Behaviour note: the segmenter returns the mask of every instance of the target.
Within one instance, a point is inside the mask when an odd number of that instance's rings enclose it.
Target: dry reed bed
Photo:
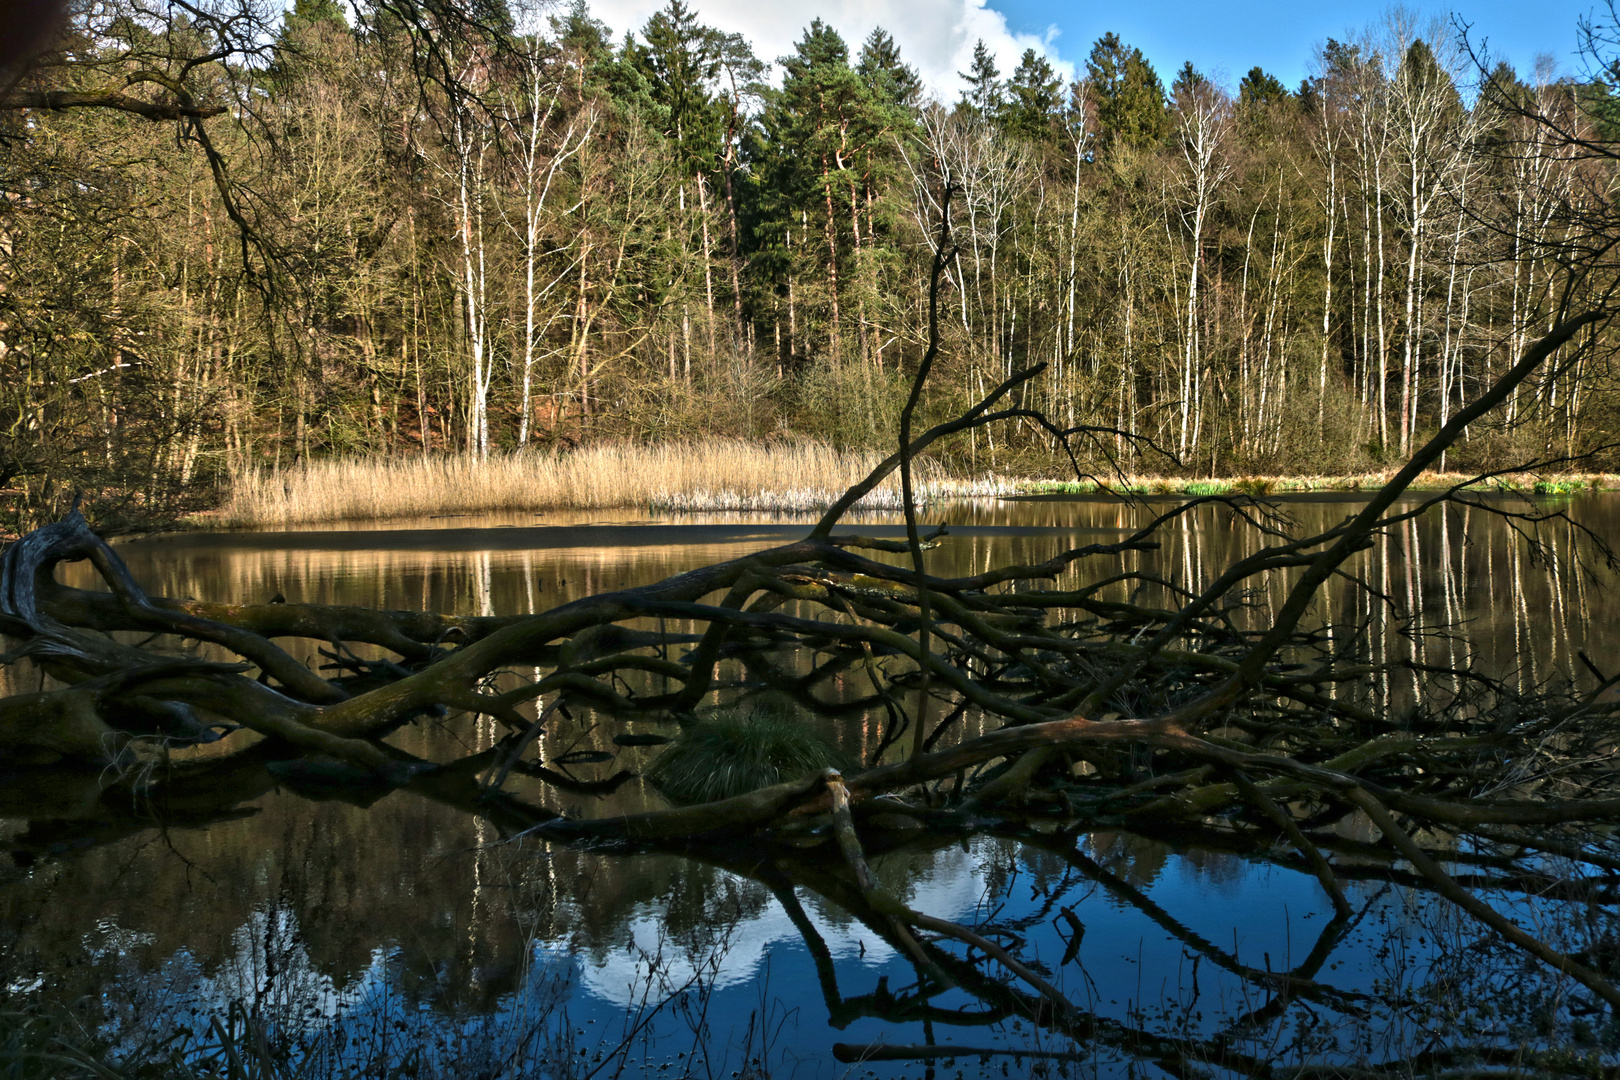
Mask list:
[[[755,510],[785,512],[815,511],[827,507],[882,459],[877,453],[841,450],[822,443],[760,444],[711,439],[669,444],[604,444],[561,453],[534,451],[495,455],[482,459],[469,455],[318,461],[283,470],[255,469],[234,476],[229,500],[209,517],[209,524],[246,527],[520,510],[645,508],[684,511]],[[863,509],[898,509],[901,503],[897,475],[857,505]],[[936,498],[943,478],[936,465],[917,463],[923,501]]]
[[[210,525],[247,527],[525,510],[646,508],[690,512],[745,511],[804,513],[822,511],[882,458],[877,452],[840,450],[824,443],[756,444],[723,438],[664,444],[604,444],[561,453],[533,451],[479,458],[469,455],[319,461],[284,470],[256,469],[235,476],[228,502],[207,517]],[[1315,477],[1253,476],[1219,479],[1132,476],[1108,486],[1122,493],[1191,495],[1376,490],[1388,480],[1387,473]],[[1050,493],[1093,493],[1099,489],[1094,482],[1028,479],[989,475],[968,479],[950,478],[936,462],[918,462],[920,502]],[[1477,487],[1557,494],[1620,488],[1620,477],[1610,474],[1509,475],[1486,480]],[[899,511],[899,478],[892,477],[859,504],[858,509]],[[1413,488],[1435,490],[1466,482],[1464,474],[1425,473]]]

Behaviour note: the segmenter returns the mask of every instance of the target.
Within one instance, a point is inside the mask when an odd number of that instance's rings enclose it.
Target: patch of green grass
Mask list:
[[[1047,494],[1090,494],[1097,491],[1098,487],[1094,482],[1086,481],[1038,481],[1029,485],[1027,489],[1030,493]]]
[[[1233,490],[1233,486],[1230,482],[1215,480],[1194,481],[1186,485],[1185,493],[1192,496],[1199,497],[1229,494]]]
[[[1566,495],[1573,494],[1586,490],[1587,485],[1584,480],[1577,478],[1570,479],[1537,480],[1532,489],[1538,494]]]
[[[782,707],[756,706],[745,712],[721,712],[703,719],[685,730],[655,761],[647,775],[669,799],[680,804],[692,804],[733,797],[832,767],[845,771],[854,764],[822,736],[806,727],[803,718]]]

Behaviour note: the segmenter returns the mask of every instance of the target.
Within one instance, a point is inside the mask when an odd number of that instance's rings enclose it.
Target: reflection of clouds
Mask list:
[[[668,934],[668,921],[660,904],[639,904],[624,924],[625,947],[610,951],[594,962],[578,951],[573,960],[579,967],[579,985],[592,996],[628,1008],[647,998],[654,1000],[697,980],[717,991],[757,980],[772,952],[801,945],[804,939],[782,906],[774,898],[757,914],[739,919],[726,931],[717,930],[715,947],[704,955],[694,955]],[[971,854],[952,848],[939,851],[925,875],[910,884],[908,902],[915,910],[942,918],[969,922],[987,888],[982,866]],[[887,942],[858,920],[831,917],[820,897],[800,895],[806,915],[836,962],[882,968],[897,955]],[[550,945],[551,956],[559,957],[568,946],[560,941]],[[727,873],[740,888],[747,880]]]
[[[150,1054],[154,1046],[205,1046],[217,1039],[216,1021],[239,1039],[266,1039],[271,1046],[286,1048],[301,1075],[413,1075],[423,1066],[427,1074],[492,1076],[527,1052],[544,1057],[560,1032],[558,1008],[569,992],[568,972],[554,965],[534,965],[524,972],[514,991],[501,996],[487,1014],[461,1015],[423,1005],[455,994],[454,974],[443,961],[421,971],[410,971],[395,943],[374,945],[365,966],[343,984],[314,968],[295,913],[283,908],[259,909],[231,934],[230,954],[209,964],[185,949],[172,954],[153,970],[142,970],[136,956],[121,951],[123,946],[140,944],[140,936],[105,925],[93,948],[110,955],[118,975],[100,997],[107,1014],[103,1032],[123,1055]],[[244,1014],[261,1027],[256,1035],[239,1025]],[[470,972],[474,985],[485,980],[483,968]]]
[[[169,955],[151,972],[141,971],[140,948],[151,935],[139,934],[102,922],[86,949],[119,972],[115,993],[102,994],[110,1035],[114,1033],[125,1053],[168,1037],[169,1031],[189,1029],[200,1036],[214,1019],[234,1021],[233,1005],[271,1024],[317,1029],[354,1010],[375,987],[386,986],[388,975],[385,949],[374,949],[369,966],[345,989],[315,967],[292,909],[277,906],[255,910],[230,936],[229,952],[218,958],[199,957],[186,948]]]
[[[191,1028],[230,1014],[233,1004],[241,1003],[255,1015],[306,1028],[367,1023],[367,1016],[387,1017],[409,1007],[411,975],[401,968],[395,945],[380,940],[371,948],[368,962],[341,983],[318,969],[295,911],[274,905],[257,909],[230,933],[228,948],[217,958],[203,958],[184,948],[169,955],[153,971],[141,972],[138,954],[150,937],[105,921],[85,941],[89,953],[121,970],[118,996],[106,999],[118,1033],[133,1045],[167,1023]],[[772,953],[802,945],[800,932],[779,903],[770,897],[754,912],[702,935],[709,944],[692,946],[672,935],[664,903],[637,903],[621,922],[620,947],[591,954],[565,939],[536,943],[536,960],[516,997],[507,999],[506,1008],[517,1008],[524,998],[571,985],[597,1000],[622,1007],[657,1001],[695,981],[718,991],[757,980]],[[956,847],[938,850],[910,881],[889,883],[915,910],[971,924],[988,887],[984,855],[976,844],[967,853]],[[870,929],[816,895],[799,891],[806,915],[835,962],[879,969],[898,957],[894,950]],[[719,870],[709,892],[748,892],[753,881]],[[446,979],[449,971],[424,972],[429,982]]]
[[[211,974],[194,974],[192,996],[201,1008],[223,1016],[232,1002],[241,1002],[266,1014],[332,1018],[362,995],[364,984],[384,978],[385,953],[382,948],[374,949],[369,966],[349,988],[339,988],[331,977],[319,971],[311,957],[295,913],[287,907],[256,910],[231,936],[230,953],[218,961]],[[167,972],[163,983],[179,982],[180,971]],[[180,954],[169,963],[190,958]]]
[[[777,1051],[805,1064],[801,1075],[826,1076],[827,1029],[820,1024],[819,983],[785,910],[753,879],[690,862],[703,880],[684,892],[694,911],[672,911],[656,901],[614,904],[599,891],[578,902],[561,923],[574,926],[575,940],[523,941],[520,977],[506,982],[491,965],[473,966],[491,939],[487,925],[460,923],[452,952],[424,954],[410,942],[422,928],[374,919],[355,921],[350,931],[375,943],[366,960],[335,979],[315,971],[303,944],[312,920],[271,902],[258,907],[226,936],[218,958],[181,950],[147,967],[153,936],[109,917],[78,939],[110,972],[100,999],[108,1005],[107,1036],[125,1047],[150,1045],[181,1027],[211,1041],[210,1021],[241,1000],[267,1025],[268,1037],[297,1039],[301,1076],[387,1075],[420,1053],[423,1074],[449,1076],[528,1075],[508,1066],[522,1055],[551,1064],[612,1047],[620,1033],[643,1031],[647,1059],[691,1046],[691,1012],[677,1001],[652,1024],[657,1008],[689,984],[712,1022],[711,1045],[728,1049],[726,1027],[766,1000],[803,1018],[784,1030]],[[1171,855],[1148,894],[1166,918],[1132,905],[1105,904],[1083,877],[1048,874],[1035,889],[1038,854],[1009,863],[1017,848],[983,836],[960,848],[894,853],[879,861],[879,876],[913,907],[963,923],[974,922],[983,901],[994,905],[1001,928],[1017,930],[1024,956],[1052,964],[1066,945],[1052,924],[1053,904],[1074,905],[1086,925],[1083,980],[1059,964],[1053,977],[1085,1007],[1127,1022],[1160,991],[1169,1006],[1192,954],[1220,950],[1244,964],[1284,970],[1299,962],[1320,932],[1337,942],[1319,981],[1373,996],[1365,1018],[1306,1006],[1244,1031],[1241,1048],[1265,1057],[1297,1020],[1307,1026],[1330,1064],[1411,1056],[1446,1033],[1444,1011],[1409,1019],[1375,1004],[1383,997],[1437,987],[1436,1002],[1501,1001],[1557,982],[1558,975],[1477,951],[1478,924],[1433,897],[1382,884],[1348,938],[1326,930],[1328,903],[1311,875],[1233,858]],[[876,975],[905,961],[865,927],[825,901],[805,893],[806,914],[844,976]],[[1174,1019],[1180,1035],[1210,1036],[1253,1008],[1259,984],[1244,985],[1229,971],[1205,966],[1198,1014]],[[1573,903],[1562,933],[1555,901],[1485,892],[1490,902],[1524,925],[1549,921],[1556,947],[1581,948],[1594,928]],[[613,948],[591,953],[578,944],[586,903],[614,915]],[[975,1028],[970,1041],[959,1027],[951,1041],[1027,1046],[1023,1032]],[[1208,877],[1216,865],[1239,874],[1231,894],[1212,897]],[[468,982],[502,989],[466,1008]],[[897,1024],[884,1032],[895,1041],[912,1041],[920,1033]],[[1167,919],[1185,926],[1186,936],[1167,934]]]

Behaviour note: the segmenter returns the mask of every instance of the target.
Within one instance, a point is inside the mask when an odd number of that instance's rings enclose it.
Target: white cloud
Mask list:
[[[852,62],[869,32],[880,25],[894,37],[906,62],[916,68],[931,91],[947,102],[955,102],[964,87],[957,73],[968,69],[976,41],[983,39],[994,55],[1004,77],[1011,73],[1028,47],[1047,57],[1067,80],[1074,76],[1074,66],[1059,59],[1055,45],[1057,27],[1050,27],[1044,36],[1010,33],[1005,16],[985,5],[985,0],[810,0],[805,4],[772,0],[694,0],[692,5],[703,22],[728,32],[742,32],[761,59],[774,64],[779,56],[789,55],[811,21],[818,16],[839,32],[849,46]],[[591,0],[592,15],[608,24],[618,39],[628,30],[638,31],[667,0]],[[773,70],[773,80],[780,80],[780,68]]]

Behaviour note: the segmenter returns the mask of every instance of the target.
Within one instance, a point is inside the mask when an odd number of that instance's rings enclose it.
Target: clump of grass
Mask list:
[[[685,730],[655,761],[647,775],[669,799],[680,804],[693,804],[737,796],[830,767],[847,770],[853,763],[826,739],[806,727],[802,718],[781,707],[757,706],[745,712],[721,712],[703,719]]]
[[[91,1040],[81,1027],[71,1024],[64,1015],[47,1015],[37,1012],[8,1009],[0,1011],[0,1059],[6,1062],[6,1076],[22,1080],[44,1080],[60,1076],[96,1076],[101,1070],[100,1054],[91,1052],[84,1047]]]
[[[1195,497],[1201,497],[1228,494],[1233,490],[1233,485],[1225,481],[1209,480],[1189,482],[1185,487],[1185,493]]]
[[[1271,492],[1273,485],[1272,479],[1262,477],[1244,477],[1233,481],[1232,487],[1239,492],[1253,496],[1263,496]]]
[[[242,1005],[233,1005],[228,1024],[213,1021],[213,1042],[185,1031],[123,1047],[116,1054],[108,1040],[64,1009],[0,1009],[0,1075],[13,1080],[121,1080],[160,1076],[170,1080],[279,1080],[294,1075],[287,1052],[272,1049],[263,1035],[262,1025],[248,1017]]]
[[[975,478],[952,478],[936,476],[925,481],[925,487],[935,497],[941,499],[984,499],[1031,493],[1032,489],[1028,482],[991,474]],[[1077,485],[1072,482],[1037,482],[1033,489],[1041,493],[1063,489],[1094,490],[1095,485]]]
[[[1098,485],[1090,481],[1041,481],[1007,482],[1006,494],[1074,494],[1079,495],[1096,493]]]
[[[1587,489],[1588,485],[1586,481],[1580,478],[1562,478],[1558,479],[1545,479],[1537,480],[1532,487],[1536,494],[1564,495],[1575,494]]]

